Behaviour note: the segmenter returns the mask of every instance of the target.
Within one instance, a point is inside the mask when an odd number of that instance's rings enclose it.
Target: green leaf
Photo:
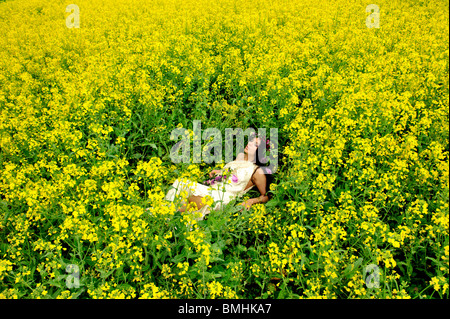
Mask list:
[[[222,277],[222,274],[211,273],[209,272],[205,272],[205,279],[208,280],[216,280],[214,279]]]
[[[358,258],[354,263],[354,269],[356,269],[362,264],[363,258]]]
[[[50,280],[47,282],[53,286],[60,288],[64,288],[65,286],[65,280],[63,281],[56,279],[52,279],[54,280]]]
[[[286,293],[284,289],[280,291],[277,297],[277,299],[284,299],[286,295]]]
[[[277,200],[270,200],[265,204],[267,208],[268,207],[272,207],[279,206],[281,202]]]
[[[85,290],[85,288],[81,288],[81,286],[76,292],[72,294],[72,299],[74,299],[78,298],[78,296],[82,294]]]
[[[153,148],[154,149],[158,149],[158,146],[157,148],[156,144],[148,142],[145,142],[140,145],[141,146],[149,146]]]

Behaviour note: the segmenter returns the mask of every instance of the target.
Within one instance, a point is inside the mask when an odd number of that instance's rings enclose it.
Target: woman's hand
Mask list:
[[[255,199],[253,198],[251,198],[244,202],[239,204],[240,205],[241,205],[247,209],[247,210],[250,209],[251,206],[255,203]]]
[[[221,173],[221,171],[219,170],[213,170],[209,173],[209,177],[213,177],[214,174],[216,174],[216,175]]]
[[[239,204],[243,206],[248,210],[252,205],[262,203],[266,203],[269,199],[270,198],[266,195],[261,195],[260,197],[256,198],[251,198],[244,202]]]

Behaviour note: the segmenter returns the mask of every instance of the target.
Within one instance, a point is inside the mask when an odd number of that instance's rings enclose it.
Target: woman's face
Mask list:
[[[249,142],[246,147],[245,146],[244,152],[248,154],[255,154],[257,149],[261,142],[261,139],[259,138],[254,138],[253,140],[249,141]]]

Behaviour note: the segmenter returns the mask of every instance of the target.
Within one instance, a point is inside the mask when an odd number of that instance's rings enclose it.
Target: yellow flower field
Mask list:
[[[372,16],[366,1],[323,0],[249,0],[67,1],[0,0],[0,228],[0,298],[367,298],[449,298],[449,5],[447,1],[376,0],[379,15]],[[175,142],[169,139],[172,129],[184,127],[192,134],[193,120],[201,120],[203,129],[216,127],[224,134],[226,128],[278,128],[279,168],[270,187],[273,199],[240,212],[235,201],[198,222],[190,212],[176,213],[178,202],[164,206],[164,196],[176,178],[185,177],[200,182],[215,165],[200,163],[172,163],[168,154]]]

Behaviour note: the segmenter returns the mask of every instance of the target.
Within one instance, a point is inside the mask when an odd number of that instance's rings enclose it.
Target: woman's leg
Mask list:
[[[195,210],[199,210],[206,204],[202,201],[203,197],[201,196],[191,195],[188,199],[188,203],[184,203],[180,208],[179,210],[180,212],[184,212],[185,211],[188,204],[193,202],[197,205],[197,209]]]
[[[165,200],[171,201],[173,202],[177,196],[179,196],[183,191],[187,192],[188,196],[190,192],[188,185],[192,182],[188,180],[176,179],[174,183],[172,184],[172,188],[170,189],[169,190],[165,197]],[[186,210],[187,204],[185,200],[181,200],[180,205],[181,203],[181,207],[177,210],[180,212],[184,212]]]
[[[187,203],[183,203],[182,205],[178,210],[178,212],[185,212],[187,205]]]
[[[205,201],[204,201],[202,196],[199,196],[193,195],[189,198],[189,202],[193,202],[196,203],[197,207],[198,211],[199,210],[205,205]]]

